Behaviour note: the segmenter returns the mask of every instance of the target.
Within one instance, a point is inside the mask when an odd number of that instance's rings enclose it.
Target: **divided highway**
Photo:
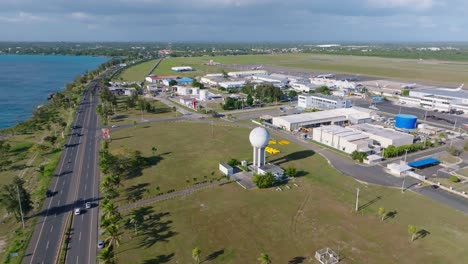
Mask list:
[[[47,264],[56,262],[65,229],[65,223],[68,216],[72,214],[72,227],[67,255],[66,263],[96,263],[98,211],[98,191],[99,175],[97,165],[98,135],[98,119],[95,109],[98,99],[97,91],[93,97],[90,91],[98,86],[98,80],[93,80],[83,95],[83,99],[78,109],[74,125],[57,168],[56,173],[49,188],[52,192],[52,196],[47,198],[40,213],[32,217],[37,217],[36,226],[22,263],[34,264],[39,263]],[[80,207],[82,210],[80,215],[74,215],[74,209]],[[84,204],[89,201],[93,204],[90,209],[86,209]]]

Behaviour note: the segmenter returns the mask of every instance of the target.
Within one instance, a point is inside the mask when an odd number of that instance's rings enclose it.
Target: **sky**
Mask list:
[[[468,8],[468,1],[464,0],[75,0],[0,0],[0,41],[189,41],[218,42],[260,42],[264,41],[279,42],[374,42],[417,42],[440,41],[468,41],[468,17],[465,12]]]

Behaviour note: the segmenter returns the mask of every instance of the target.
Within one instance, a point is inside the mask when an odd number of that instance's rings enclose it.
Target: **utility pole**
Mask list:
[[[213,119],[211,122],[211,126],[212,138],[214,137],[214,130]]]
[[[404,193],[404,189],[406,176],[406,172],[404,175],[404,176],[401,189],[401,192]]]
[[[359,193],[360,189],[358,188],[357,188],[356,203],[355,207],[355,211],[357,212],[359,207]]]
[[[424,117],[424,121],[426,121],[427,115],[428,110],[426,109]]]
[[[20,195],[19,190],[19,188],[17,184],[16,187],[18,198],[19,205],[21,218],[23,230],[25,227],[24,218],[22,208]]]
[[[457,119],[455,119],[455,121],[453,129],[455,132],[457,121]]]
[[[400,104],[399,113],[398,114],[402,113],[401,112],[402,106]]]
[[[406,163],[407,156],[408,150],[407,148],[405,151],[405,155],[404,162]]]

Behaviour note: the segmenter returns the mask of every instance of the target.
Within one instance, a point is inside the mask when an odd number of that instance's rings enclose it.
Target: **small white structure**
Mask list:
[[[396,176],[400,176],[405,173],[411,170],[413,168],[409,166],[408,166],[406,162],[400,161],[400,163],[391,163],[387,165],[387,168],[390,174],[392,174]]]
[[[176,67],[172,67],[171,70],[173,71],[180,72],[193,71],[193,68],[189,66],[180,66]]]
[[[253,148],[253,165],[255,168],[259,168],[265,165],[265,160],[266,156],[265,153],[265,149],[268,144],[270,137],[268,130],[262,127],[255,127],[251,132],[249,136],[249,139],[251,144]]]
[[[318,250],[315,253],[315,258],[322,264],[337,264],[339,261],[340,260],[338,254],[337,254],[332,250],[329,248],[326,248]]]
[[[367,156],[364,160],[364,163],[372,165],[373,164],[375,164],[383,159],[381,156],[375,154]]]
[[[124,91],[124,95],[127,96],[132,96],[133,93],[136,93],[136,89],[134,88],[125,88]]]
[[[224,175],[228,176],[233,174],[234,170],[232,166],[228,165],[228,164],[223,162],[219,164],[219,169]]]

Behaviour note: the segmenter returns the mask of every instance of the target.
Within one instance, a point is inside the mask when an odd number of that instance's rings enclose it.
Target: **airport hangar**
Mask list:
[[[315,112],[306,113],[283,116],[273,117],[272,122],[273,126],[281,128],[288,131],[294,131],[299,129],[302,127],[306,128],[311,127],[318,127],[324,125],[332,125],[330,124],[340,125],[346,123],[356,124],[369,123],[372,121],[371,117],[374,113],[372,110],[356,107],[344,108]]]

